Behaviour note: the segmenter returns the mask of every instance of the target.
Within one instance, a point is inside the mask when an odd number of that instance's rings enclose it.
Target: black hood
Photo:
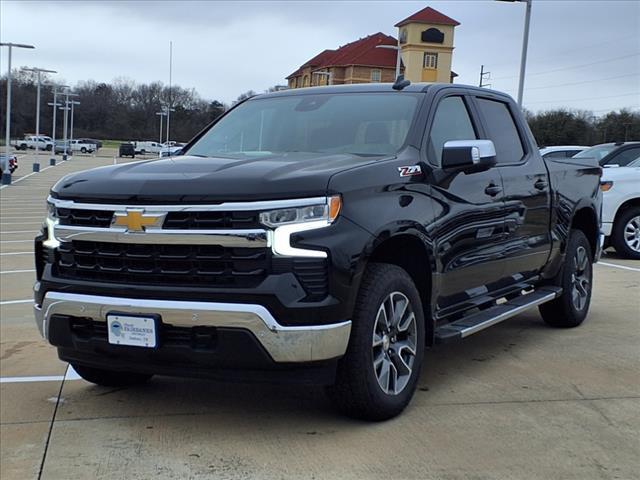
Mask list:
[[[361,156],[345,154],[287,153],[287,154],[238,159],[184,156],[165,159],[157,159],[98,168],[69,175],[58,182],[52,189],[52,195],[57,198],[71,200],[138,204],[149,203],[213,202],[265,200],[317,196],[326,195],[329,178],[335,173],[380,159],[381,157]]]

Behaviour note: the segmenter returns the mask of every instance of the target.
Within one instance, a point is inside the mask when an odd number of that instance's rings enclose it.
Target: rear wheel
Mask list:
[[[561,296],[550,302],[541,305],[539,309],[544,321],[549,325],[562,328],[569,328],[579,326],[585,319],[589,308],[592,291],[592,258],[591,247],[584,233],[579,230],[571,230],[565,258],[565,263],[555,283],[563,289]]]
[[[632,207],[623,212],[614,224],[611,241],[617,252],[619,254],[627,258],[636,259],[640,259],[640,207]]]
[[[340,360],[335,384],[328,388],[328,394],[337,408],[349,416],[369,420],[385,420],[400,414],[412,399],[420,373],[425,347],[425,322],[420,297],[410,276],[401,268],[388,264],[371,264],[368,268],[359,294],[353,319],[349,345],[345,356]]]
[[[80,151],[82,152],[80,153],[86,153],[87,151],[88,150],[84,147],[82,147]]]
[[[124,386],[131,386],[147,382],[153,375],[130,372],[114,371],[79,365],[72,365],[75,371],[85,380],[92,383],[103,386],[115,387]]]

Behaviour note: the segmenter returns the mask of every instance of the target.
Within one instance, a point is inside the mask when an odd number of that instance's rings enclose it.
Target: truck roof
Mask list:
[[[392,87],[394,83],[363,83],[361,84],[352,84],[321,86],[289,89],[257,95],[250,98],[266,98],[283,96],[317,94],[348,93],[396,92]],[[404,92],[417,93],[422,93],[426,92],[430,89],[438,89],[448,87],[456,87],[488,94],[507,96],[505,93],[485,88],[462,84],[440,83],[412,83],[400,91]]]

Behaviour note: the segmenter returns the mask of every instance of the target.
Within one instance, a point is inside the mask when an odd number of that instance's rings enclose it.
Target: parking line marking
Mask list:
[[[0,377],[0,383],[16,383],[39,382],[61,381],[66,378],[60,374],[56,376],[38,376],[16,377]]]
[[[17,231],[4,231],[0,232],[0,233],[4,234],[8,234],[27,233],[38,233],[37,231],[27,230],[21,230]]]
[[[33,239],[28,239],[26,240],[4,240],[0,241],[0,244],[13,243],[20,243],[29,242],[33,242]]]
[[[7,256],[18,255],[22,255],[26,254],[33,255],[33,252],[31,251],[27,251],[29,252],[16,252],[0,253],[0,256]]]
[[[0,275],[10,274],[29,273],[35,272],[35,269],[25,269],[23,270],[14,270],[4,271],[0,271]]]
[[[81,378],[73,368],[70,364],[69,364],[65,375],[37,376],[22,376],[0,377],[0,383],[20,383],[43,382],[59,381],[76,380],[80,380]]]
[[[0,190],[1,190],[9,186],[17,183],[31,176],[44,171],[48,169],[54,167],[52,166],[48,166],[40,170],[40,172],[33,172],[26,175],[15,180],[9,185],[4,185],[0,186]]]
[[[17,225],[34,224],[36,225],[42,223],[37,221],[29,222],[22,222],[18,221],[16,222],[0,222],[0,225]],[[18,220],[18,218],[15,219]]]
[[[0,302],[0,306],[4,305],[21,304],[29,303],[33,303],[33,299],[28,299],[24,300],[18,300],[2,301]]]
[[[610,267],[637,272],[640,272],[640,268],[636,268],[620,265],[604,262],[599,261],[597,264]]]

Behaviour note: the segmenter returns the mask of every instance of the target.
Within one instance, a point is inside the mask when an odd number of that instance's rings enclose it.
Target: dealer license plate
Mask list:
[[[155,348],[157,344],[157,333],[156,318],[139,316],[130,316],[115,314],[107,314],[108,340],[110,344],[142,347],[151,348]]]

